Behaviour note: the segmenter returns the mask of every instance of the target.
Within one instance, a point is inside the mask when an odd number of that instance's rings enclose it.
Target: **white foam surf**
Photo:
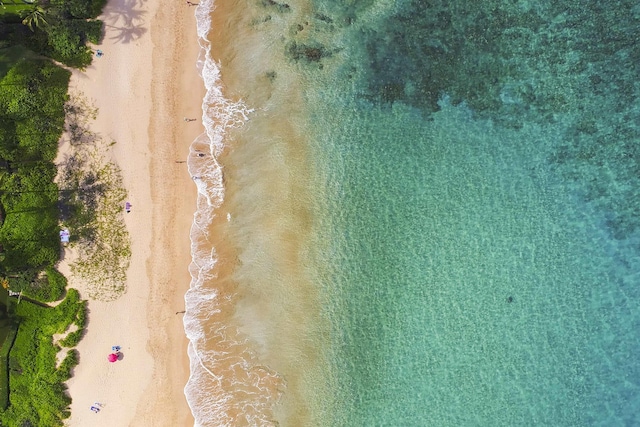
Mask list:
[[[265,368],[252,363],[253,356],[246,349],[237,332],[222,321],[221,309],[227,301],[216,290],[215,283],[216,251],[209,235],[209,229],[216,215],[222,215],[217,211],[224,199],[224,190],[222,170],[217,158],[223,152],[226,129],[243,125],[251,111],[244,104],[230,101],[223,96],[219,65],[210,57],[211,46],[208,36],[211,26],[211,14],[215,8],[213,0],[202,0],[195,10],[198,39],[201,49],[197,64],[207,91],[202,104],[202,120],[206,131],[192,143],[188,163],[188,169],[198,189],[197,207],[190,233],[192,260],[189,269],[192,278],[189,291],[185,295],[184,329],[189,340],[190,377],[185,389],[185,395],[198,427],[232,425],[273,425],[273,421],[269,420],[264,409],[273,403],[273,394],[267,390],[279,381],[276,375]]]

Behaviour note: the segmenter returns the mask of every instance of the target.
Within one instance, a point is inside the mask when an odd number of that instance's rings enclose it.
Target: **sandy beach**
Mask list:
[[[109,0],[101,18],[105,23],[105,35],[102,45],[94,47],[103,52],[86,71],[73,71],[70,87],[70,94],[78,94],[98,109],[97,118],[90,125],[91,130],[105,140],[115,142],[107,154],[120,168],[132,210],[124,216],[131,239],[131,263],[127,275],[127,292],[114,301],[106,302],[89,299],[89,320],[85,336],[78,346],[80,361],[68,383],[72,413],[67,426],[188,426],[194,423],[183,390],[189,376],[186,338],[183,327],[184,294],[189,286],[190,241],[189,234],[196,197],[196,190],[184,162],[189,154],[189,145],[203,130],[200,119],[204,88],[195,66],[199,48],[196,39],[194,8],[180,1],[162,3]],[[69,286],[78,288],[85,299],[89,297],[70,272],[69,265],[75,257],[73,249],[67,249],[60,270],[69,278]],[[121,346],[122,360],[109,364],[107,357],[113,345]],[[98,414],[89,410],[95,401],[103,406]],[[63,144],[60,155],[70,148]],[[197,119],[187,123],[185,117]]]

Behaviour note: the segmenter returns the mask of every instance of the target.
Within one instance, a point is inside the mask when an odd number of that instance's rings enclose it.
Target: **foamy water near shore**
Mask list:
[[[190,341],[191,376],[185,392],[198,426],[235,425],[272,425],[278,420],[293,418],[305,425],[313,399],[301,397],[306,375],[317,374],[318,349],[315,333],[318,305],[301,255],[308,241],[310,231],[305,212],[311,188],[303,172],[308,164],[295,118],[300,95],[297,82],[280,65],[285,62],[279,55],[271,60],[260,33],[252,30],[250,24],[258,8],[222,1],[200,3],[196,16],[201,47],[200,67],[207,91],[203,104],[203,121],[208,136],[192,144],[192,153],[207,153],[204,157],[194,156],[188,164],[199,188],[198,207],[191,233],[193,262],[190,267],[192,282],[186,300],[185,328]],[[277,67],[279,78],[275,85],[269,78],[266,67]]]

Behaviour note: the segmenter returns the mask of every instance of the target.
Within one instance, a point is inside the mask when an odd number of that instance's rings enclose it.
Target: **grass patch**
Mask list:
[[[95,179],[96,184],[101,186],[101,191],[96,194],[95,211],[90,215],[91,221],[89,225],[91,238],[82,238],[73,243],[78,249],[79,257],[71,266],[71,271],[86,283],[89,297],[100,300],[107,301],[116,299],[125,292],[126,272],[128,268],[131,254],[129,234],[125,226],[122,211],[122,206],[126,197],[126,192],[123,188],[122,179],[119,168],[114,164],[103,159],[93,157],[91,162],[87,164],[88,168],[82,171]]]
[[[3,0],[0,6],[0,15],[7,15],[9,14],[20,15],[21,11],[33,8],[33,3],[28,3],[21,1],[14,1],[10,0],[6,1]]]
[[[115,300],[126,291],[126,273],[131,258],[130,238],[124,223],[123,204],[127,195],[123,185],[121,173],[117,165],[107,160],[109,145],[89,130],[88,125],[97,112],[81,97],[77,95],[72,97],[67,106],[67,131],[72,147],[70,155],[65,159],[64,166],[59,177],[59,185],[62,190],[63,222],[72,234],[71,247],[77,248],[78,258],[71,266],[71,270],[78,279],[82,280],[90,298],[105,301]]]

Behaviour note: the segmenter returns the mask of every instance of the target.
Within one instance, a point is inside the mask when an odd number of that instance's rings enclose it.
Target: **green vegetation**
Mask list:
[[[20,60],[0,82],[0,212],[3,221],[0,231],[1,252],[4,257],[0,263],[0,273],[9,279],[9,289],[23,290],[27,283],[39,280],[39,272],[56,264],[59,258],[58,211],[58,188],[53,181],[57,172],[53,160],[56,154],[58,141],[64,125],[64,104],[67,99],[66,92],[70,73],[46,61],[29,62]]]
[[[30,4],[24,1],[20,0],[3,0],[0,3],[0,16],[5,15],[11,16],[14,15],[20,15],[21,11],[31,6]]]
[[[0,409],[5,410],[9,403],[9,374],[8,367],[9,353],[13,345],[17,332],[17,324],[10,319],[2,319],[4,324],[1,328],[0,338],[3,343],[0,349]]]
[[[45,28],[48,24],[46,19],[47,11],[42,7],[35,5],[32,8],[26,9],[21,10],[22,23],[28,27],[31,31],[35,31],[36,28],[41,29]]]
[[[53,0],[29,3],[14,1],[4,1],[4,7],[0,7],[0,20],[3,24],[0,28],[0,46],[7,45],[23,45],[30,50],[38,54],[55,59],[67,65],[80,68],[88,66],[91,62],[92,56],[91,49],[87,46],[87,42],[98,44],[102,36],[102,22],[96,19],[107,0]]]
[[[62,346],[71,348],[77,346],[77,345],[80,341],[83,335],[84,331],[85,330],[77,330],[73,332],[72,332],[67,335],[67,337],[60,341],[60,345]]]
[[[35,1],[1,0],[0,5],[0,283],[4,289],[0,289],[0,425],[8,427],[43,426],[61,426],[69,414],[70,400],[65,384],[80,359],[75,347],[83,336],[87,320],[87,306],[75,289],[66,290],[67,280],[55,267],[59,260],[61,251],[59,236],[61,213],[72,233],[78,229],[75,245],[101,235],[90,230],[100,230],[98,210],[105,209],[116,193],[123,197],[117,169],[105,162],[96,173],[99,177],[90,185],[88,175],[79,181],[67,180],[61,190],[54,180],[59,173],[59,165],[54,164],[60,138],[65,128],[65,118],[68,112],[72,123],[79,123],[72,115],[78,108],[67,96],[70,72],[54,64],[51,59],[80,69],[90,65],[93,51],[85,44],[101,42],[103,24],[96,19],[107,0],[65,0]],[[74,143],[94,142],[81,133],[87,126],[67,129]],[[83,174],[70,172],[67,166],[74,162],[67,162],[63,175],[77,177]],[[54,307],[44,304],[64,298]],[[56,344],[54,334],[63,335]],[[105,180],[115,184],[115,188],[105,184]],[[128,251],[126,231],[124,248]]]
[[[78,329],[84,329],[86,325],[87,315],[87,301],[82,301],[77,313],[76,318],[74,322]]]
[[[69,323],[74,322],[79,308],[77,292],[70,292],[66,300],[53,310],[30,302],[40,303],[59,299],[65,292],[66,280],[54,267],[60,258],[58,188],[54,181],[57,169],[53,162],[64,126],[64,105],[68,98],[67,90],[70,73],[48,61],[41,59],[29,61],[20,59],[8,69],[0,83],[0,273],[3,288],[21,293],[22,303],[14,308],[15,300],[5,302],[1,308],[6,308],[9,333],[4,337],[0,363],[0,403],[6,410],[0,416],[2,426],[41,425],[61,425],[60,420],[65,416],[69,402],[63,383],[67,378],[73,358],[67,363],[62,371],[55,366],[56,349],[52,341],[52,331],[64,332]],[[14,331],[17,322],[19,326],[17,336]]]
[[[20,60],[25,59],[33,60],[39,58],[38,55],[22,46],[18,45],[0,48],[0,78],[4,77],[11,68]]]
[[[78,363],[78,356],[76,350],[67,350],[67,356],[59,366],[56,365],[56,354],[60,349],[52,340],[52,335],[63,333],[76,321],[80,311],[84,311],[84,304],[80,299],[77,291],[70,288],[65,299],[55,307],[42,307],[24,300],[17,304],[10,304],[11,313],[21,322],[9,359],[10,393],[10,404],[6,410],[0,414],[0,423],[4,426],[63,426],[62,420],[69,416],[68,407],[71,401],[67,395],[64,382],[70,378],[72,368]]]

